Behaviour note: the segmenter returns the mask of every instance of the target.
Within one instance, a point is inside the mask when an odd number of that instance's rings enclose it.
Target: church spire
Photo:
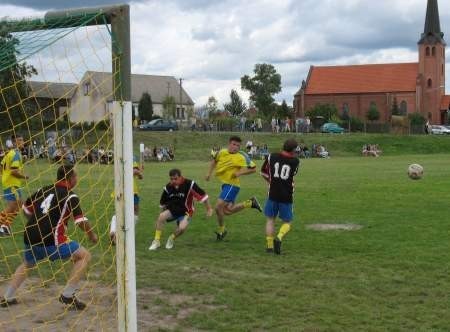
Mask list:
[[[425,22],[424,31],[421,36],[421,38],[418,43],[421,44],[427,43],[432,44],[440,43],[445,44],[443,31],[441,31],[438,4],[438,0],[428,0],[427,7],[426,18]]]

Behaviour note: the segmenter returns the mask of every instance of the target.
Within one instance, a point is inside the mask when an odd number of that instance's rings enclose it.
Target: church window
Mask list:
[[[428,79],[427,83],[427,87],[430,88],[432,87],[432,79],[430,79],[432,78]]]
[[[432,47],[432,56],[435,56],[436,54],[436,48],[434,47]]]
[[[407,102],[403,100],[400,104],[400,115],[406,115],[407,113]]]
[[[350,114],[350,111],[348,103],[344,103],[342,109],[342,119],[344,120],[348,120],[350,117],[349,112]]]
[[[430,56],[430,48],[428,47],[426,47],[426,56]]]

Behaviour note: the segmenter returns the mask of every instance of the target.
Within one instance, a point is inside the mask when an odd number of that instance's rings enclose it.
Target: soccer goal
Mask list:
[[[129,5],[108,6],[48,12],[43,18],[0,21],[0,158],[4,158],[12,148],[21,153],[23,164],[22,174],[28,176],[15,185],[12,193],[5,192],[9,185],[3,182],[1,206],[3,222],[10,230],[0,233],[0,292],[4,292],[17,266],[21,263],[24,253],[24,234],[27,218],[20,213],[12,211],[10,198],[17,203],[22,201],[42,187],[55,182],[58,167],[62,164],[74,163],[79,182],[73,190],[78,195],[83,213],[89,220],[99,238],[97,244],[91,244],[82,230],[69,220],[66,234],[86,248],[92,256],[85,278],[81,282],[78,296],[88,307],[79,313],[71,311],[57,300],[73,266],[71,260],[40,260],[29,272],[28,278],[16,292],[17,304],[0,309],[0,330],[108,330],[133,331],[137,330],[133,196],[133,161]],[[117,229],[115,246],[110,242],[109,225],[112,215],[116,215]]]

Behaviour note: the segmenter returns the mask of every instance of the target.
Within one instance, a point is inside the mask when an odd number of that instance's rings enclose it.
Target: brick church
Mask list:
[[[337,108],[340,115],[346,113],[350,116],[364,120],[371,104],[375,104],[380,114],[380,123],[390,122],[391,109],[396,100],[400,114],[406,115],[412,113],[419,112],[433,124],[440,124],[447,123],[447,111],[450,107],[450,96],[445,94],[445,49],[446,45],[443,32],[441,31],[438,4],[437,0],[428,0],[424,31],[418,43],[418,55],[419,61],[414,63],[400,63],[336,66],[311,66],[306,81],[303,81],[300,89],[294,96],[294,108],[297,115],[301,117],[305,117],[305,112],[317,104],[334,104]]]

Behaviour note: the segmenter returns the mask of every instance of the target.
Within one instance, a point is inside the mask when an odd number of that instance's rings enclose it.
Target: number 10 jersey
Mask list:
[[[261,171],[261,175],[269,181],[269,198],[270,200],[282,203],[293,203],[294,181],[294,176],[297,174],[299,166],[299,159],[292,153],[283,152],[279,153],[273,153],[268,156],[262,166]]]

